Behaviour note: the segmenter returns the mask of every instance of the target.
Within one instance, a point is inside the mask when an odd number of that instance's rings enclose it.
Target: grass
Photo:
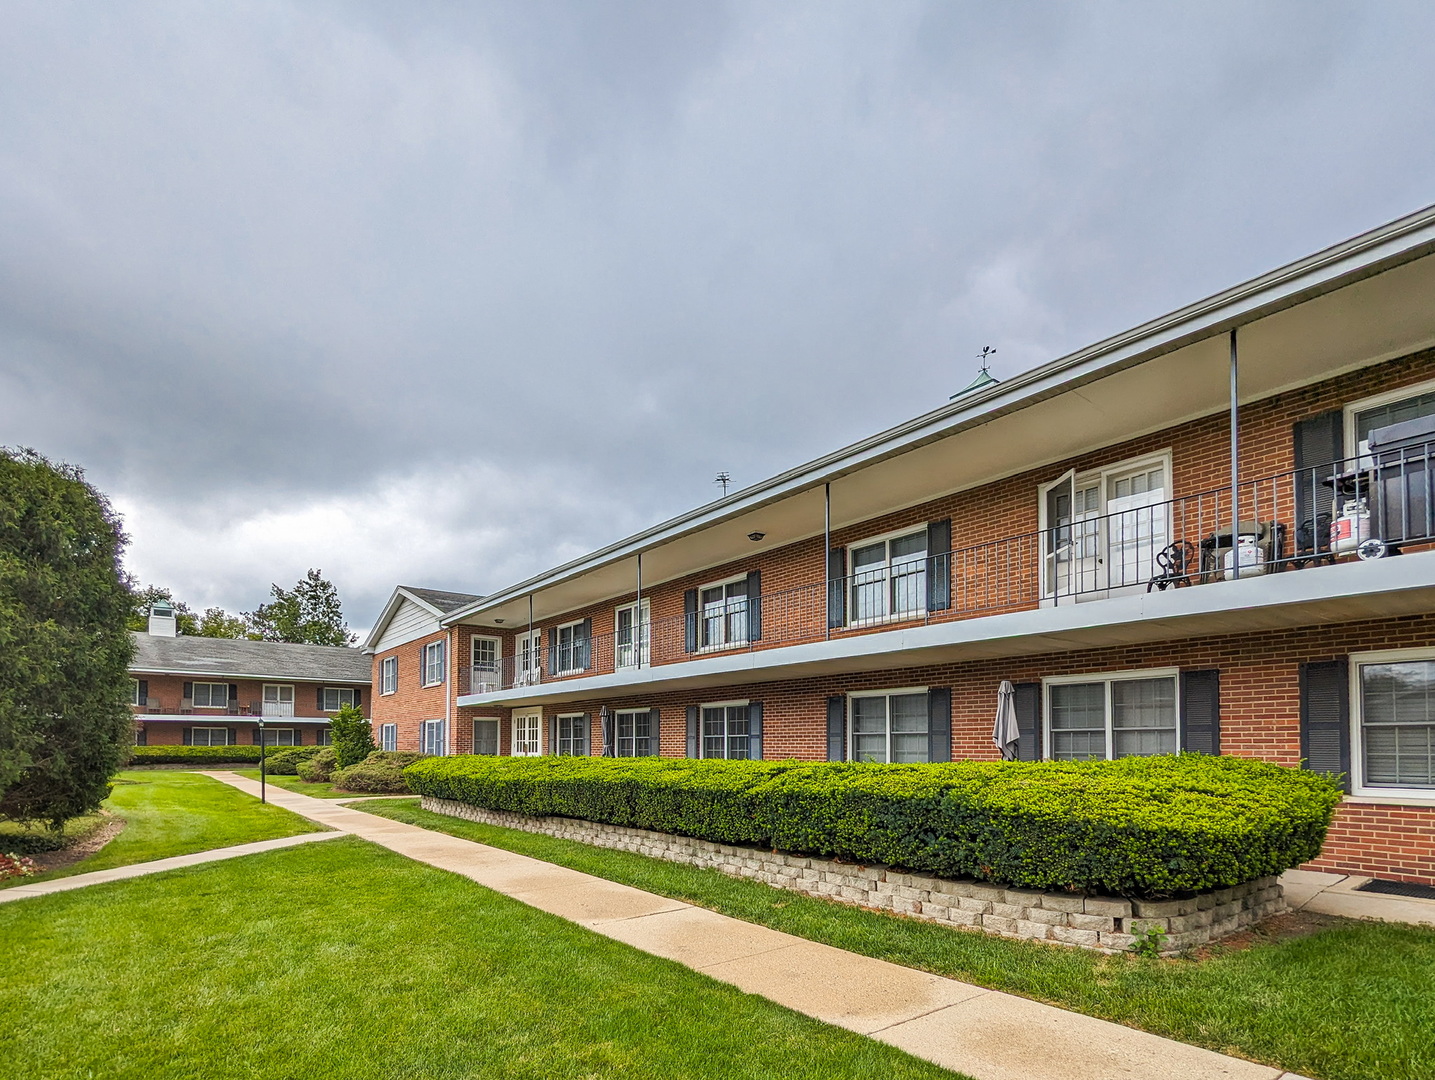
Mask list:
[[[47,841],[49,836],[46,826],[30,826],[14,821],[0,821],[0,854],[13,852],[23,855],[32,853],[25,842],[39,834]],[[61,831],[65,845],[83,839],[106,824],[107,818],[97,813],[84,815],[66,821]]]
[[[123,831],[93,855],[63,869],[11,880],[0,888],[122,866],[238,844],[317,831],[322,828],[280,807],[264,805],[233,787],[195,773],[165,770],[119,772],[104,807],[126,821]]]
[[[118,1080],[275,1080],[319,1076],[372,1080],[674,1078],[821,1080],[934,1080],[955,1075],[875,1041],[820,1023],[437,870],[351,837],[0,906],[0,1055],[8,1075],[36,1080],[101,1076]]]
[[[291,791],[317,798],[331,799],[354,798],[363,798],[363,794],[336,789],[330,782],[308,783],[296,776],[267,774],[266,783]],[[259,768],[235,768],[228,770],[256,782],[260,779]]]
[[[1146,961],[1130,955],[1106,956],[1068,947],[1003,939],[836,904],[698,868],[541,835],[474,823],[419,810],[416,800],[351,804],[370,812],[541,859],[843,949],[1013,993],[1324,1080],[1429,1080],[1435,1069],[1435,930],[1400,924],[1341,922],[1307,937],[1257,941],[1241,950],[1216,948],[1203,960]]]

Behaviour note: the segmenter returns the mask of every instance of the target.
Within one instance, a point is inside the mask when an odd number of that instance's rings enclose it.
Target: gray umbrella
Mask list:
[[[1014,699],[1014,687],[1010,681],[1004,680],[1000,683],[998,694],[998,704],[992,738],[1004,760],[1015,760],[1017,756],[1017,744],[1020,738],[1020,732],[1017,720]]]
[[[613,719],[607,707],[603,706],[600,711],[602,745],[601,756],[614,756]]]

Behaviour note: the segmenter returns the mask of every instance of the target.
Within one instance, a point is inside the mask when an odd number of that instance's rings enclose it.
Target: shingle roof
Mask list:
[[[418,597],[446,614],[465,605],[481,599],[482,595],[457,592],[427,589],[408,586],[400,586],[401,589]]]
[[[307,645],[202,637],[160,637],[138,632],[132,634],[137,649],[129,670],[136,672],[274,678],[368,684],[372,678],[372,659],[356,648]]]

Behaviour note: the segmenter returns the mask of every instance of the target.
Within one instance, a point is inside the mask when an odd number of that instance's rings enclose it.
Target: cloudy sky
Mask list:
[[[131,572],[197,605],[249,609],[314,565],[337,581],[352,625],[367,627],[394,582],[486,592],[715,497],[719,469],[743,485],[936,406],[972,378],[981,346],[995,346],[998,377],[1036,364],[1435,201],[1435,5],[1420,3],[883,3],[553,2],[79,3],[0,1],[0,440],[81,464],[125,515]]]

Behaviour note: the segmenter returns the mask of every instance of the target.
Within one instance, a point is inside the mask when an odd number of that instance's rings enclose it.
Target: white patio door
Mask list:
[[[1112,590],[1145,586],[1158,571],[1154,557],[1169,544],[1168,500],[1164,466],[1147,464],[1136,469],[1106,475],[1105,482],[1107,493],[1106,504],[1107,588]]]
[[[1042,526],[1042,603],[1100,600],[1120,592],[1142,590],[1158,571],[1155,558],[1170,542],[1169,511],[1169,463],[1163,458],[1117,464],[1107,469],[1078,475],[1071,471],[1040,489]]]
[[[1102,572],[1103,564],[1100,477],[1079,477],[1069,472],[1043,490],[1043,506],[1045,526],[1043,533],[1043,599],[1084,598],[1104,587]]]
[[[289,684],[264,684],[263,689],[262,713],[266,717],[292,717],[294,713],[294,686]]]

